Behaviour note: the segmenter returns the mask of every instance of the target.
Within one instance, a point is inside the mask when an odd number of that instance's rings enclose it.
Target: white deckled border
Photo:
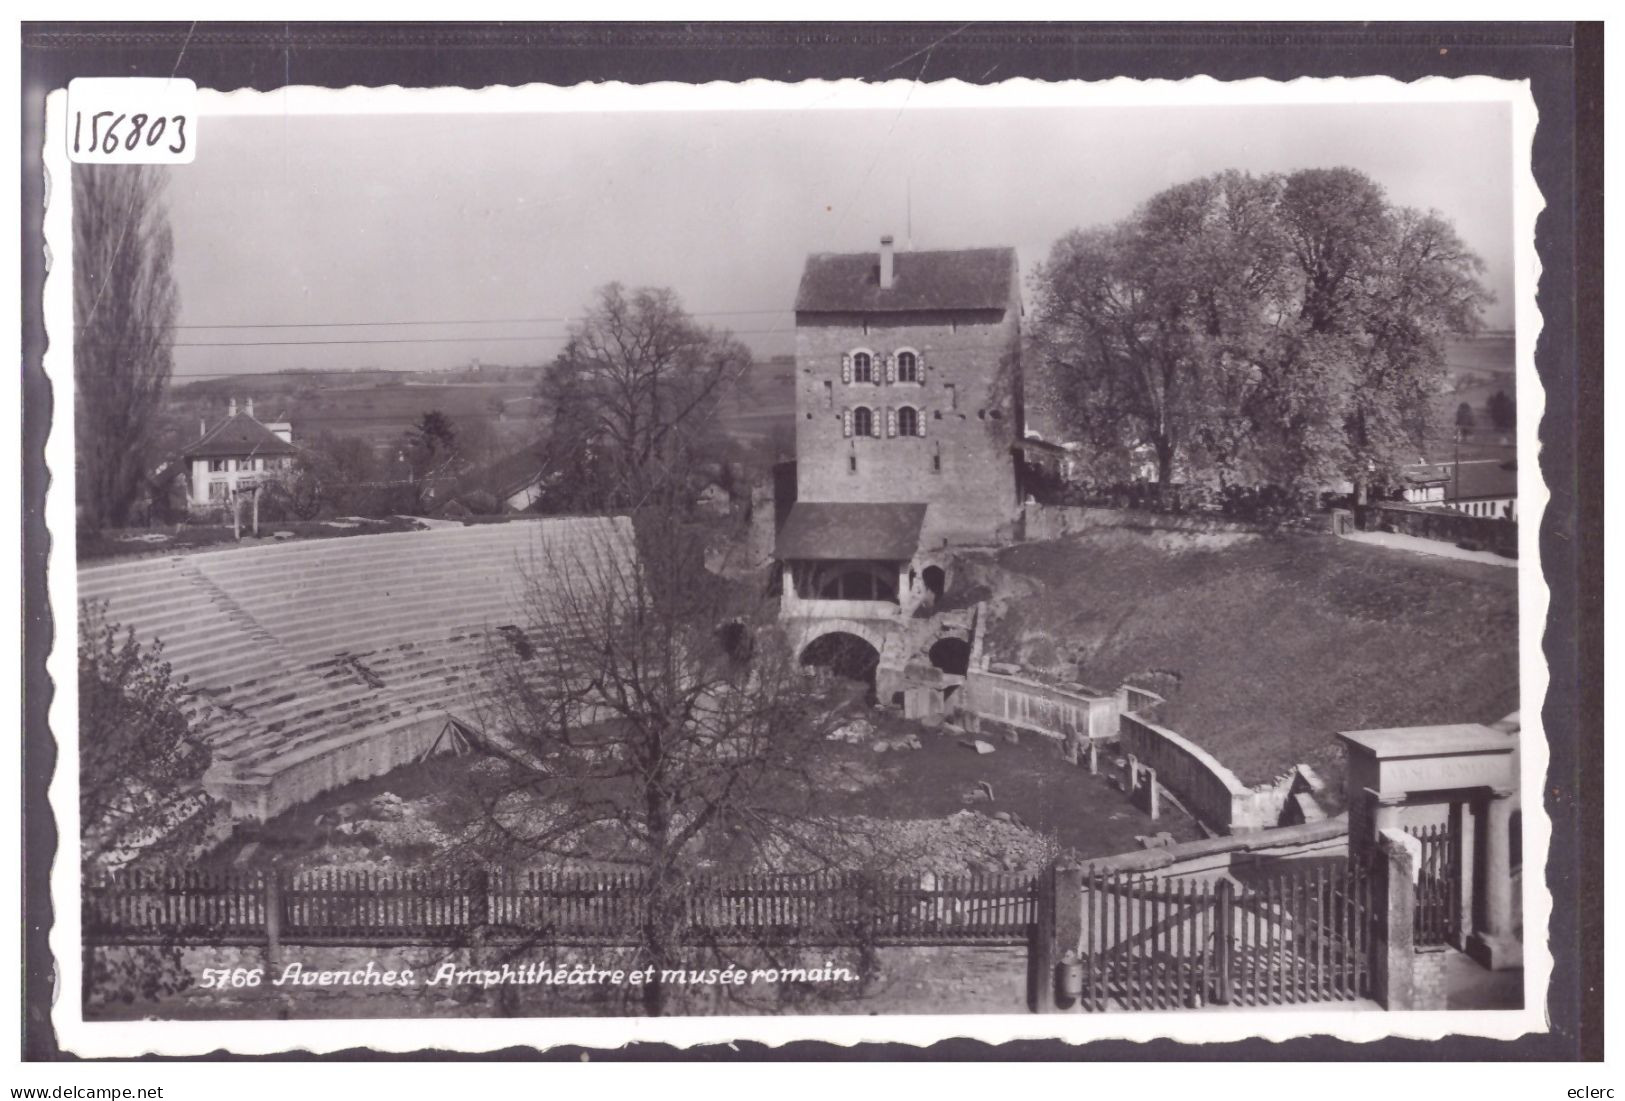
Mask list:
[[[1553,962],[1545,938],[1553,905],[1542,874],[1524,877],[1525,928],[1540,934],[1525,944],[1525,1010],[1387,1013],[1335,1009],[1032,1015],[459,1019],[84,1022],[80,1013],[80,882],[72,841],[78,836],[77,776],[76,577],[72,411],[72,259],[62,92],[48,99],[44,160],[50,179],[44,229],[51,260],[44,295],[50,345],[44,360],[58,406],[45,454],[52,478],[45,513],[53,538],[48,587],[57,633],[47,666],[56,690],[49,715],[60,754],[49,792],[62,848],[51,874],[55,922],[49,938],[59,974],[52,1019],[62,1047],[85,1057],[201,1054],[220,1049],[246,1054],[291,1051],[327,1052],[360,1046],[393,1052],[429,1049],[487,1051],[519,1045],[543,1048],[564,1044],[611,1048],[636,1041],[682,1046],[748,1039],[774,1045],[798,1041],[926,1043],[969,1036],[992,1044],[1017,1039],[1230,1041],[1327,1035],[1358,1042],[1391,1037],[1434,1039],[1456,1034],[1508,1039],[1549,1029],[1544,1007]],[[1524,737],[1521,758],[1526,867],[1544,869],[1552,831],[1542,798],[1549,755],[1539,714],[1549,678],[1540,647],[1550,595],[1539,567],[1539,535],[1548,493],[1540,473],[1538,431],[1546,400],[1532,360],[1542,321],[1534,298],[1539,271],[1533,228],[1544,203],[1535,185],[1530,157],[1537,116],[1529,81],[1429,77],[1410,83],[1383,77],[1225,81],[1199,76],[1180,81],[1118,79],[1097,83],[1012,80],[999,84],[833,81],[631,85],[622,83],[465,89],[288,88],[272,92],[198,90],[199,142],[206,142],[209,116],[246,115],[512,113],[603,111],[925,110],[947,108],[1073,108],[1342,104],[1507,103],[1512,116],[1509,170],[1514,181],[1515,295],[1520,513],[1519,634]]]

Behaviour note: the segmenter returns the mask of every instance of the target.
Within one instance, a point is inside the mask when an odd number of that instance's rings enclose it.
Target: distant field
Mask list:
[[[1465,400],[1472,408],[1478,425],[1461,447],[1461,458],[1512,458],[1515,452],[1512,434],[1494,430],[1485,407],[1489,398],[1499,390],[1516,399],[1515,375],[1516,371],[1514,339],[1512,334],[1499,332],[1451,340],[1447,352],[1448,385],[1435,406],[1436,438],[1427,450],[1427,460],[1435,462],[1449,461],[1456,452],[1453,436],[1457,407]]]
[[[1518,708],[1517,570],[1392,551],[1322,536],[1252,537],[1215,549],[1189,549],[1193,537],[1145,534],[1117,529],[1072,539],[1015,546],[997,555],[997,566],[1014,575],[1007,591],[1016,594],[991,630],[992,651],[1044,668],[1075,660],[1082,681],[1108,687],[1138,675],[1169,696],[1165,722],[1209,750],[1249,783],[1269,780],[1297,762],[1309,763],[1340,789],[1343,768],[1331,736],[1343,729],[1496,720]]]
[[[178,385],[170,392],[164,412],[172,447],[177,448],[197,435],[199,420],[215,423],[224,415],[229,399],[254,399],[256,414],[262,421],[286,417],[292,424],[296,439],[309,439],[324,432],[364,438],[374,445],[391,445],[427,411],[441,411],[458,423],[485,422],[505,436],[523,437],[535,430],[533,394],[540,369],[498,368],[481,377],[471,372],[393,372],[376,370],[272,373],[218,378]],[[719,416],[725,431],[747,445],[762,445],[775,430],[793,430],[793,363],[778,360],[759,363],[739,392],[726,400]]]
[[[795,406],[794,363],[791,359],[777,358],[773,360],[758,363],[744,384],[724,402],[720,417],[726,432],[748,446],[759,446],[766,443],[776,431],[782,438],[793,439]]]

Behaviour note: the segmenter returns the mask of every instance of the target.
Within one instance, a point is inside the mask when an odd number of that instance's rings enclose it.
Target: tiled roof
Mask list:
[[[915,503],[840,503],[796,502],[778,535],[776,556],[783,560],[860,560],[907,561],[918,549],[920,531],[927,505]]]
[[[1513,498],[1518,496],[1516,461],[1471,460],[1462,462],[1459,467],[1459,483],[1455,464],[1444,463],[1414,468],[1403,473],[1404,479],[1412,484],[1442,484],[1446,501]]]
[[[262,423],[245,413],[239,413],[221,422],[199,439],[182,449],[182,456],[187,459],[265,455],[295,455],[299,449],[276,435]]]
[[[1008,306],[1016,273],[1016,253],[1011,247],[897,253],[894,257],[893,287],[883,290],[879,284],[879,253],[871,252],[843,254],[819,253],[808,257],[795,304],[796,312],[876,312],[1003,309]]]

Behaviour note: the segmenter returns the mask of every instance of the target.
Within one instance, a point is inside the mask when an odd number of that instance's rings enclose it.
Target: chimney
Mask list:
[[[207,435],[206,419],[200,417],[200,438]]]
[[[237,412],[237,405],[235,397],[231,397],[228,401],[228,417],[235,417]]]
[[[881,289],[891,289],[894,284],[894,265],[893,238],[890,234],[880,237],[880,264],[879,281]]]
[[[246,399],[246,412],[248,416],[252,418],[254,414],[253,399],[250,397]]]

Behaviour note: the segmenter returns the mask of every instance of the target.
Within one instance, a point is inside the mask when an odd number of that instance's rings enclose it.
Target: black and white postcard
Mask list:
[[[48,355],[57,404],[49,443],[54,774],[55,1027],[63,1047],[84,1056],[765,1041],[1518,1037],[1548,1027],[1546,740],[1539,470],[1533,99],[1526,83],[1490,79],[849,81],[252,90],[94,81],[51,94],[45,139]]]

